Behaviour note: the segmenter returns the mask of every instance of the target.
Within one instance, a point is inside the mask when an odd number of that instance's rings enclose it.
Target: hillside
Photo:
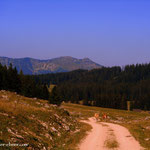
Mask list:
[[[90,126],[84,123],[78,122],[78,120],[84,120],[92,116],[96,113],[100,113],[100,121],[111,123],[119,124],[128,128],[130,132],[141,145],[146,148],[150,148],[149,144],[150,140],[150,129],[149,125],[150,121],[150,116],[148,112],[134,112],[119,110],[102,108],[98,107],[91,107],[67,103],[69,104],[64,103],[59,107],[49,104],[46,100],[42,100],[35,98],[30,98],[24,97],[12,92],[1,90],[0,93],[0,120],[1,124],[0,129],[0,148],[8,150],[14,150],[26,149],[30,150],[34,149],[47,150],[75,150],[80,142],[84,139],[86,134],[91,130]],[[107,115],[107,119],[103,121],[102,116],[105,112]]]
[[[18,72],[19,71],[22,69],[24,74],[42,74],[51,73],[62,72],[66,72],[78,69],[82,69],[89,70],[96,68],[101,68],[102,66],[94,62],[88,58],[80,59],[78,59],[68,56],[64,57],[62,57],[46,60],[41,60],[30,58],[25,58],[15,59],[4,57],[0,57],[0,63],[3,65],[9,66],[11,62],[13,66],[17,68]]]
[[[15,149],[18,150],[25,147],[28,147],[28,149],[37,149],[44,150],[57,149],[55,150],[62,149],[67,149],[68,144],[72,143],[71,137],[76,136],[77,131],[79,131],[79,124],[74,117],[71,116],[67,111],[62,108],[58,107],[54,105],[50,105],[47,101],[34,98],[34,99],[24,97],[11,92],[6,91],[2,90],[0,93],[0,123],[1,121],[0,130],[0,144],[9,144],[7,143],[16,144],[20,144],[20,146],[15,146]],[[4,145],[4,149],[11,149],[11,147]]]

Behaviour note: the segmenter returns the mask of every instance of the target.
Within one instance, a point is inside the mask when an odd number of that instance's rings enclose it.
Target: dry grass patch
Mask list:
[[[104,141],[104,146],[110,149],[113,149],[114,150],[118,148],[119,147],[119,143],[117,141],[112,129],[110,128],[106,129],[108,130],[108,136],[105,142]]]
[[[108,139],[110,140],[105,141],[105,147],[106,147],[110,149],[116,149],[120,146],[119,145],[117,141],[113,139]]]
[[[30,112],[34,113],[32,112],[42,111],[46,111],[46,109],[42,108],[38,108],[30,105],[26,106],[28,105],[24,105],[17,103],[12,102],[14,101],[10,102],[0,101],[0,111],[10,113],[15,116],[20,115],[25,115],[25,113],[32,113]]]
[[[69,145],[65,147],[65,150],[78,150],[78,148],[79,150],[78,145],[81,141],[82,140],[86,137],[88,131],[89,131],[93,128],[91,126],[85,123],[81,122],[80,123],[80,130],[75,131],[74,137],[73,135],[69,140],[69,141],[67,142],[71,144],[67,144]]]

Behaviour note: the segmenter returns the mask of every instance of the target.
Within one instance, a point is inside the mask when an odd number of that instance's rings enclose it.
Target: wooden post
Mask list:
[[[131,107],[131,101],[127,101],[127,110],[130,111]]]

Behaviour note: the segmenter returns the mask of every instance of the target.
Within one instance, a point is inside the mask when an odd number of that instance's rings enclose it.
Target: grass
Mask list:
[[[102,119],[102,117],[100,118],[102,122],[103,121],[110,122],[114,123],[119,124],[129,129],[130,132],[135,138],[137,140],[141,143],[140,144],[148,150],[150,150],[150,114],[147,112],[136,112],[121,110],[104,108],[96,107],[85,106],[76,104],[71,104],[67,103],[62,106],[66,109],[71,112],[71,114],[81,119],[86,119],[94,116],[94,113],[100,113],[100,117],[103,113],[106,113],[109,118],[105,120]],[[115,145],[114,143],[113,145]]]
[[[87,132],[88,131],[89,131],[93,128],[91,126],[85,123],[81,122],[80,125],[80,130],[75,133],[73,137],[72,135],[67,142],[65,143],[67,143],[65,147],[64,146],[64,150],[74,150],[78,149],[78,144],[82,141],[80,140],[84,139],[85,136],[86,138]]]
[[[97,107],[90,107],[81,105],[73,104],[66,103],[61,106],[70,112],[70,115],[68,112],[61,108],[48,104],[48,102],[44,100],[28,98],[21,96],[11,92],[4,91],[0,91],[0,143],[29,143],[29,147],[37,149],[47,148],[51,148],[53,150],[73,150],[77,147],[79,142],[84,138],[87,132],[91,130],[90,126],[84,123],[79,123],[76,119],[80,120],[84,120],[94,116],[95,113],[100,113],[100,117],[101,121],[116,123],[124,126],[128,128],[132,135],[139,141],[141,145],[147,149],[150,149],[150,114],[147,112],[130,112],[123,110],[110,109]],[[111,147],[115,149],[117,146],[115,139],[110,141],[109,138],[106,143],[107,147]],[[102,120],[102,114],[105,113],[110,117],[106,120]]]
[[[109,148],[110,149],[115,149],[119,147],[117,146],[119,146],[117,141],[112,139],[108,139],[110,140],[105,141],[105,147]]]
[[[108,136],[105,142],[104,143],[105,147],[106,147],[110,149],[117,149],[119,147],[119,143],[117,142],[116,138],[112,129],[108,128]]]
[[[4,91],[0,91],[0,124],[1,122],[0,129],[0,144],[17,143],[23,144],[27,143],[29,144],[28,148],[35,149],[44,149],[44,147],[47,149],[63,149],[63,147],[68,146],[73,143],[69,142],[70,137],[74,137],[77,133],[74,131],[79,130],[81,125],[77,122],[75,118],[70,115],[67,111],[59,107],[52,105],[49,104],[48,101],[37,99],[27,98],[16,94],[12,92]],[[8,149],[13,150],[13,149],[17,150],[24,149],[26,148],[20,147],[8,147]],[[0,150],[3,149],[7,148],[7,147],[0,147]],[[73,138],[72,141],[74,140]]]

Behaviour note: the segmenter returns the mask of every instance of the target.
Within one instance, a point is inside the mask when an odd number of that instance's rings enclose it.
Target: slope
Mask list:
[[[50,105],[47,101],[34,98],[34,99],[24,97],[11,92],[6,91],[2,90],[0,93],[0,123],[1,121],[0,130],[0,148],[5,149],[11,149],[15,148],[17,150],[28,147],[28,149],[39,149],[43,150],[48,149],[46,150],[53,149],[67,149],[69,143],[72,136],[75,136],[77,130],[79,130],[79,124],[74,117],[71,116],[67,111],[62,108],[58,107],[54,105]],[[9,146],[6,144],[19,144],[19,146]]]

